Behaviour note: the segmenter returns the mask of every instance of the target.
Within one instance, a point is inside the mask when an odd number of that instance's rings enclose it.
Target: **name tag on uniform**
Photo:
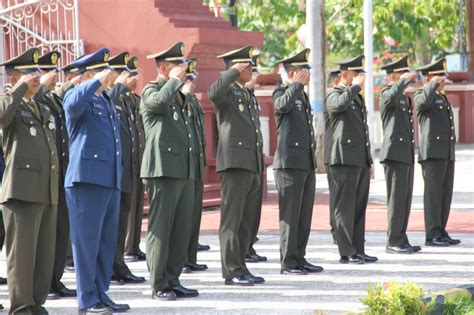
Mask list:
[[[406,105],[406,101],[404,100],[400,100],[400,104],[405,105]]]
[[[119,106],[115,105],[115,109],[118,111],[122,111],[122,108]]]
[[[237,96],[244,96],[243,92],[238,90],[234,90],[234,94]]]
[[[27,117],[33,118],[33,117],[32,113],[28,111],[22,110],[21,112],[22,116]]]
[[[49,107],[44,105],[41,105],[44,109],[50,112],[51,111]]]
[[[444,104],[443,100],[441,99],[437,99],[435,100],[435,104],[438,104],[436,105],[440,104]]]
[[[102,104],[93,103],[93,107],[97,108],[102,109],[104,108]]]

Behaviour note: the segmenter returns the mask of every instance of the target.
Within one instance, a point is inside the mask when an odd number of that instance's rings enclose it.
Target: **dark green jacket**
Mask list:
[[[259,173],[263,172],[263,141],[259,122],[258,105],[257,105],[251,91],[245,87],[241,87],[235,82],[239,76],[239,72],[234,69],[230,69],[222,73],[220,78],[210,86],[208,94],[215,107],[218,130],[218,139],[216,171],[218,172],[233,168],[245,169],[252,172]],[[249,98],[246,97],[245,90],[249,93]]]
[[[195,95],[190,93],[186,93],[186,102],[189,115],[190,119],[192,123],[193,135],[193,147],[195,163],[195,176],[196,180],[203,181],[206,163],[206,159],[205,146],[206,145],[204,129],[204,113],[201,105]]]
[[[167,177],[185,179],[195,179],[194,154],[192,146],[192,132],[191,123],[185,106],[185,97],[179,90],[183,84],[179,79],[172,78],[167,81],[160,78],[157,82],[151,82],[144,87],[140,104],[140,110],[143,120],[146,139],[146,143],[142,163],[140,177],[144,178]]]
[[[3,134],[3,149],[6,167],[4,174],[0,199],[1,203],[14,199],[30,202],[58,205],[59,162],[57,156],[55,140],[55,132],[56,126],[54,118],[46,106],[38,105],[41,116],[39,120],[30,109],[23,97],[28,88],[27,84],[18,82],[6,95],[0,97],[0,124]]]
[[[401,79],[395,85],[384,88],[382,92],[379,100],[383,131],[383,142],[381,150],[380,161],[382,163],[386,160],[394,161],[414,165],[414,132],[412,107],[410,98],[405,95],[404,91],[410,82],[406,79]]]
[[[367,122],[367,112],[363,97],[359,94],[360,90],[360,86],[355,85],[347,87],[340,86],[330,90],[326,99],[326,104],[330,125],[333,133],[331,153],[329,161],[329,165],[349,165],[363,167],[370,167],[372,160],[370,149],[370,143]]]
[[[443,159],[455,161],[455,144],[456,138],[455,134],[452,108],[448,100],[444,94],[438,94],[436,90],[439,84],[433,82],[420,89],[415,93],[415,99],[416,111],[420,126],[419,147],[419,152],[418,161],[421,162],[430,159]]]
[[[278,136],[277,141],[277,146],[273,166],[274,169],[297,169],[314,171],[316,167],[315,150],[315,141],[312,123],[312,115],[307,96],[304,91],[304,86],[300,83],[291,83],[288,85],[282,85],[273,92],[273,99]]]

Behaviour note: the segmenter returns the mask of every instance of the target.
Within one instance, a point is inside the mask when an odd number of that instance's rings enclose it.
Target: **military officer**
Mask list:
[[[330,231],[333,239],[333,243],[336,244],[335,226],[334,211],[333,186],[332,178],[329,165],[331,151],[332,145],[332,130],[330,124],[329,117],[326,106],[324,106],[325,131],[324,136],[324,162],[326,169],[328,186],[329,194],[329,209],[330,227],[331,227]],[[338,67],[329,71],[328,85],[332,88],[336,88],[339,84],[340,80],[340,71]]]
[[[276,186],[278,191],[279,202],[280,246],[281,273],[291,275],[303,275],[309,272],[321,272],[323,268],[311,264],[305,260],[306,248],[310,233],[315,191],[315,170],[317,166],[315,152],[316,147],[312,122],[312,115],[308,97],[304,90],[304,86],[308,84],[310,76],[308,63],[309,49],[305,49],[285,59],[279,61],[283,66],[288,75],[288,81],[273,92],[273,99],[277,129],[277,146],[273,166]]]
[[[194,94],[198,72],[196,71],[197,61],[196,57],[187,60],[186,80],[182,88],[182,91],[186,98],[186,109],[191,122],[192,132],[192,143],[194,155],[195,167],[194,194],[194,199],[190,241],[188,247],[187,262],[182,272],[188,273],[195,271],[202,271],[208,269],[207,265],[203,264],[197,264],[197,259],[198,241],[201,221],[202,211],[204,183],[204,175],[206,163],[205,146],[204,121],[204,114],[202,106],[197,98]]]
[[[329,117],[329,122],[333,134],[331,152],[329,163],[331,175],[333,180],[334,200],[334,214],[336,226],[336,240],[341,258],[340,263],[347,263],[362,264],[366,262],[376,262],[379,258],[366,255],[364,247],[365,221],[365,216],[368,199],[370,181],[369,181],[372,162],[367,122],[367,112],[363,98],[359,93],[363,86],[365,78],[363,71],[363,65],[364,55],[352,59],[338,62],[341,77],[339,86],[330,90],[326,98],[326,106]]]
[[[122,52],[108,60],[108,64],[113,70],[109,79],[109,87],[107,90],[107,94],[113,102],[120,122],[120,136],[122,152],[122,174],[120,200],[120,210],[117,245],[115,253],[112,280],[121,283],[141,283],[145,281],[145,277],[138,277],[132,274],[124,260],[124,251],[125,239],[127,230],[128,218],[132,204],[133,186],[135,175],[133,174],[138,174],[137,163],[137,155],[135,151],[135,146],[136,136],[130,111],[129,105],[125,102],[124,95],[128,90],[128,86],[127,81],[130,73],[127,67],[129,56],[129,52]]]
[[[55,121],[49,110],[38,104],[32,97],[38,91],[40,84],[38,64],[39,52],[37,48],[31,48],[21,55],[2,64],[13,86],[10,92],[0,98],[0,123],[3,134],[3,148],[6,164],[0,200],[2,204],[6,235],[5,239],[10,307],[9,313],[36,314],[47,314],[44,304],[50,287],[53,269],[56,232],[56,218],[58,198],[58,161],[55,142]]]
[[[253,247],[254,243],[258,241],[258,236],[257,238],[258,230],[260,225],[263,193],[262,195],[261,193],[257,208],[258,212],[252,231],[251,243],[248,251],[245,257],[245,262],[255,263],[260,262],[267,261],[267,257],[259,255]],[[260,61],[260,54],[253,54],[252,59],[252,79],[248,82],[245,85],[249,91],[251,96],[252,102],[254,108],[258,119],[255,119],[258,125],[259,130],[260,128],[260,106],[258,102],[257,98],[254,93],[254,88],[258,78],[259,74],[258,69],[258,65]],[[264,179],[265,174],[262,172],[262,184]]]
[[[80,313],[86,312],[97,313],[121,312],[130,309],[128,304],[115,304],[106,293],[109,287],[117,239],[121,183],[122,163],[119,122],[113,103],[104,91],[108,84],[111,71],[108,64],[109,49],[103,48],[91,54],[84,56],[71,64],[81,73],[82,83],[67,92],[64,98],[64,108],[69,139],[69,161],[65,180],[66,198],[69,210],[72,245],[76,273],[78,304]]]
[[[387,245],[386,249],[387,253],[404,254],[409,254],[422,249],[418,246],[411,246],[406,233],[411,206],[414,175],[414,129],[412,115],[411,99],[403,92],[416,77],[416,72],[410,72],[407,55],[397,60],[380,67],[387,72],[388,85],[382,90],[380,98],[380,108],[384,137],[381,151],[380,160],[384,167],[387,189],[388,215]]]
[[[184,95],[179,91],[185,82],[186,65],[184,59],[184,43],[178,42],[167,50],[146,56],[150,59],[154,59],[156,63],[158,72],[157,81],[149,82],[143,89],[140,109],[143,119],[146,136],[146,142],[141,171],[141,176],[148,192],[150,209],[148,214],[147,261],[150,272],[150,280],[152,287],[152,298],[162,300],[174,300],[178,298],[195,297],[199,295],[197,290],[185,288],[180,284],[179,277],[186,262],[191,229],[185,227],[191,226],[193,213],[195,166],[194,168],[193,135],[192,125],[186,107]]]
[[[219,176],[221,184],[221,219],[219,233],[221,252],[222,273],[226,285],[242,285],[246,286],[265,282],[264,278],[252,275],[245,264],[244,258],[254,237],[254,231],[258,218],[262,192],[263,152],[263,143],[258,120],[258,112],[253,105],[250,91],[244,85],[252,79],[251,63],[252,59],[252,46],[245,47],[217,56],[225,61],[226,69],[218,80],[211,85],[208,94],[215,107],[219,138],[217,150],[216,170]]]
[[[145,253],[141,251],[140,246],[144,200],[144,187],[141,179],[139,176],[139,171],[141,167],[143,154],[145,146],[145,136],[141,114],[139,112],[140,97],[134,92],[137,87],[137,83],[139,78],[139,73],[137,67],[137,57],[134,56],[129,59],[127,66],[131,72],[131,76],[127,80],[128,91],[122,97],[130,107],[130,115],[133,122],[133,126],[136,137],[134,152],[137,156],[136,159],[138,172],[134,174],[133,184],[132,205],[128,221],[128,225],[125,243],[125,261],[142,261],[147,259]]]
[[[416,112],[420,126],[420,138],[418,161],[421,165],[424,182],[424,205],[426,240],[425,246],[446,246],[459,244],[460,240],[451,238],[446,230],[451,204],[453,188],[455,157],[455,144],[456,138],[454,126],[452,107],[443,91],[447,74],[444,67],[445,59],[440,59],[433,63],[417,69],[424,77],[424,86],[415,93]]]
[[[61,281],[64,271],[67,251],[69,244],[69,221],[68,210],[65,197],[64,181],[68,160],[68,138],[65,120],[62,100],[54,91],[57,82],[58,60],[61,55],[58,51],[52,51],[39,58],[38,67],[46,73],[40,78],[40,88],[34,97],[36,102],[49,110],[50,114],[54,117],[56,128],[55,127],[56,152],[59,161],[58,168],[59,176],[58,203],[57,214],[55,256],[54,261],[53,274],[50,292],[47,299],[55,299],[61,297],[76,297],[76,290],[67,289]],[[77,78],[74,82],[70,81],[67,85],[73,85],[79,83]]]

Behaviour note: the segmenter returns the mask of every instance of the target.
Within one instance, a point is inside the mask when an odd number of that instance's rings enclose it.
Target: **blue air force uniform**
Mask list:
[[[108,304],[112,303],[111,299],[106,295],[111,277],[117,239],[121,182],[122,166],[119,121],[112,102],[105,93],[95,94],[101,83],[96,79],[92,79],[80,84],[66,93],[64,100],[64,107],[69,138],[70,159],[65,179],[66,196],[70,214],[71,238],[76,270],[78,305],[80,309],[86,309],[99,303]],[[82,71],[107,67],[108,50],[102,49],[79,60],[76,66]]]

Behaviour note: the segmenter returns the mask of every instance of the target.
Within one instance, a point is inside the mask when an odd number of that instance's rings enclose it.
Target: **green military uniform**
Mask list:
[[[135,146],[136,136],[129,105],[126,102],[124,96],[128,91],[127,87],[118,82],[113,87],[109,89],[108,94],[113,102],[120,121],[120,139],[122,150],[123,165],[121,183],[120,213],[116,249],[113,267],[113,280],[138,283],[146,280],[142,277],[135,277],[131,272],[124,260],[124,248],[129,214],[132,204],[132,196],[134,187],[133,183],[138,173],[138,152],[135,151]],[[121,72],[127,70],[127,64],[129,57],[128,52],[123,52],[107,60],[109,65],[114,71]]]
[[[132,197],[132,204],[130,212],[124,250],[126,255],[136,255],[139,260],[145,259],[145,254],[140,250],[141,232],[143,212],[144,202],[144,187],[138,173],[133,173],[134,177],[133,181],[134,187]],[[133,122],[133,126],[136,137],[134,152],[136,155],[137,169],[140,170],[145,144],[145,136],[142,118],[139,112],[140,97],[136,94],[132,92],[126,92],[122,97],[129,106],[130,110],[130,116]],[[133,75],[137,75],[137,57],[131,57],[128,62],[127,67],[131,70]]]
[[[279,199],[280,243],[280,250],[281,270],[293,269],[304,270],[306,249],[310,233],[315,192],[315,170],[317,166],[315,155],[316,147],[312,122],[312,113],[308,98],[301,83],[296,82],[282,85],[273,92],[273,98],[278,138],[273,166]],[[287,68],[309,68],[307,62],[308,48],[293,56],[280,61]]]
[[[326,99],[326,106],[333,135],[333,141],[329,163],[331,170],[334,192],[334,212],[336,227],[336,239],[341,257],[353,256],[357,254],[364,254],[365,215],[368,201],[370,169],[372,162],[367,122],[367,112],[363,98],[359,93],[361,89],[356,85],[347,87],[342,85],[331,89]],[[340,62],[340,70],[346,70],[363,71],[362,63],[363,55],[351,60]]]
[[[6,166],[0,199],[3,206],[6,235],[6,244],[10,313],[27,313],[31,314],[41,312],[50,288],[53,269],[56,232],[56,215],[58,200],[58,160],[56,152],[54,118],[47,109],[33,101],[23,98],[28,89],[27,84],[19,82],[13,86],[10,92],[0,98],[0,123],[3,133],[3,150],[5,154]],[[29,71],[36,71],[39,54],[37,48],[32,48],[19,57],[3,64],[6,68],[22,72]]]
[[[194,195],[194,154],[192,146],[192,135],[191,122],[186,108],[184,95],[178,91],[184,83],[174,77],[166,81],[160,76],[156,82],[151,82],[144,87],[140,105],[140,109],[143,119],[146,136],[146,142],[140,175],[147,189],[150,209],[148,215],[147,261],[150,272],[150,280],[153,290],[164,293],[175,287],[180,286],[179,277],[187,258],[187,252],[190,236],[190,228],[184,228],[191,226]],[[176,56],[183,58],[182,43],[178,43],[167,51],[156,55],[147,56],[158,61],[165,60],[176,61]]]
[[[427,245],[443,246],[460,243],[458,240],[452,240],[446,230],[451,204],[453,188],[455,157],[455,143],[456,139],[454,125],[452,107],[445,95],[436,91],[439,85],[435,82],[431,82],[415,92],[415,104],[420,126],[420,137],[418,162],[421,164],[424,181],[424,206],[426,237]],[[416,70],[429,75],[446,75],[443,66],[444,58],[432,64]]]
[[[256,223],[259,217],[262,191],[263,153],[263,143],[258,120],[258,110],[253,106],[250,91],[245,87],[240,85],[236,82],[239,77],[239,70],[229,69],[221,74],[220,78],[209,87],[209,97],[215,107],[218,130],[218,139],[216,170],[219,174],[221,185],[221,219],[219,233],[221,252],[222,275],[225,280],[250,275],[244,260],[250,245],[253,240]],[[240,62],[251,62],[251,46],[246,47],[220,56],[228,64],[232,64],[234,59]]]
[[[406,79],[401,79],[394,85],[385,87],[382,91],[380,98],[380,110],[384,137],[380,157],[380,161],[384,166],[387,191],[387,201],[388,205],[387,212],[388,225],[387,234],[387,251],[394,253],[409,253],[413,252],[406,233],[411,206],[413,188],[414,172],[414,128],[413,124],[411,99],[403,93],[410,81]],[[406,56],[381,68],[388,73],[397,72],[401,73],[409,71],[407,61],[408,57]]]
[[[49,109],[50,113],[54,116],[56,124],[55,134],[56,138],[56,150],[58,158],[59,176],[57,217],[55,254],[52,280],[51,285],[51,298],[57,298],[57,295],[64,297],[72,297],[76,296],[76,291],[67,289],[61,281],[64,271],[68,247],[70,242],[69,231],[69,218],[64,187],[64,180],[69,158],[68,144],[69,144],[64,112],[62,99],[54,92],[48,90],[45,86],[41,85],[40,89],[35,95],[35,101],[40,104]],[[57,66],[57,61],[61,54],[55,50],[39,58],[39,67],[44,71],[49,71],[54,70]],[[72,88],[72,83],[68,82],[61,87],[62,91]]]

